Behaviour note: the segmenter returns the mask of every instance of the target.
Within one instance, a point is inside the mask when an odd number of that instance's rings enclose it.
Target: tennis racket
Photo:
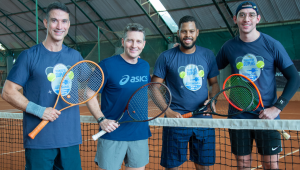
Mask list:
[[[128,101],[126,106],[122,114],[116,121],[120,124],[132,122],[146,122],[154,119],[160,116],[169,108],[171,101],[171,95],[170,91],[167,86],[161,83],[155,82],[151,82],[145,85],[144,85],[135,91],[132,95]],[[96,140],[103,135],[107,133],[107,132],[103,130],[92,136],[93,139]],[[126,111],[127,113],[131,119],[131,120],[120,122],[118,121],[122,119],[124,115]]]
[[[188,113],[182,115],[183,118],[187,118],[198,115],[205,114],[212,114],[214,115],[226,117],[236,115],[247,111],[251,111],[253,109],[251,109],[253,105],[254,99],[254,95],[250,88],[244,86],[239,85],[235,86],[228,87],[222,90],[213,97],[207,104],[196,110],[192,112]],[[236,111],[236,110],[233,112],[228,110],[230,109],[229,104],[233,105],[241,110]],[[210,105],[210,111],[208,111],[204,112],[209,105]],[[214,104],[215,104],[217,109],[217,111],[213,105]],[[225,96],[229,96],[226,99]],[[242,98],[246,99],[244,100],[240,99]]]
[[[54,107],[55,109],[59,99],[60,98],[69,105],[59,111],[62,111],[68,108],[88,102],[91,99],[96,95],[97,95],[103,84],[104,80],[104,75],[102,70],[97,63],[87,60],[83,60],[78,62],[68,69],[64,75],[62,79],[60,84],[59,91]],[[46,126],[49,121],[43,119],[40,124],[28,135],[30,138],[34,139],[37,134]]]
[[[260,105],[264,111],[264,105],[262,99],[261,94],[259,90],[253,81],[247,77],[241,74],[232,74],[226,79],[223,85],[223,89],[228,87],[233,86],[239,85],[244,86],[250,88],[254,95],[254,101],[252,106],[251,109],[251,110],[255,111]],[[277,130],[285,139],[289,139],[290,137],[290,135],[286,132],[283,130]],[[258,115],[260,114],[253,112],[252,112],[246,112]],[[232,105],[232,106],[241,111],[241,109]],[[225,95],[226,98],[230,98],[230,96],[229,95]],[[243,99],[247,97],[246,95]]]

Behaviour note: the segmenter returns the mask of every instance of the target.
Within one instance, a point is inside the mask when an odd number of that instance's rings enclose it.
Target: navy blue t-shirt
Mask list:
[[[54,107],[57,97],[61,80],[67,70],[77,62],[82,60],[80,53],[73,49],[67,47],[63,45],[62,50],[58,52],[52,52],[46,49],[42,43],[40,43],[21,53],[8,75],[7,79],[23,87],[23,94],[28,100],[44,107]],[[33,140],[28,135],[41,121],[41,119],[29,113],[24,112],[23,117],[23,130],[24,148],[46,149],[66,147],[81,144],[82,142],[80,121],[79,106],[74,106],[61,112],[59,118],[52,122],[49,122]],[[68,95],[69,89],[73,86],[70,80],[62,89],[66,92],[61,95]],[[55,108],[59,110],[68,106],[61,98]],[[55,79],[51,81],[47,78],[49,74],[55,75]]]
[[[155,66],[153,74],[158,77],[165,79],[166,84],[170,90],[172,95],[172,100],[170,108],[178,113],[183,114],[193,111],[201,107],[208,98],[208,94],[207,79],[213,78],[219,74],[219,73],[215,59],[215,57],[212,51],[203,47],[196,46],[196,51],[192,54],[186,54],[182,52],[178,46],[172,49],[166,51],[161,54],[157,60]],[[198,115],[197,117],[210,118],[211,116]]]
[[[145,61],[139,58],[137,64],[131,64],[125,61],[120,55],[116,55],[106,59],[102,60],[99,64],[103,70],[104,74],[104,83],[102,89],[100,90],[101,96],[101,109],[103,113],[107,119],[116,120],[120,117],[124,110],[129,99],[134,92],[140,87],[146,84],[150,81],[150,74],[149,72],[150,68],[149,64]],[[135,122],[131,123],[127,123],[121,124],[119,128],[114,131],[110,133],[106,133],[102,138],[111,140],[124,141],[130,141],[141,140],[149,138],[151,134],[148,124],[148,122]],[[127,121],[128,120],[132,120],[126,112],[122,118],[119,122]]]
[[[237,73],[244,75],[251,79],[257,86],[260,91],[264,106],[267,108],[273,106],[277,99],[276,90],[276,78],[275,80],[276,67],[281,71],[293,64],[293,63],[281,43],[269,36],[263,33],[260,33],[260,37],[256,40],[252,42],[244,42],[237,36],[233,39],[230,40],[225,43],[217,55],[217,64],[219,69],[224,69],[230,63],[232,75]],[[231,117],[233,118],[258,118],[258,116],[253,115],[245,113],[246,114],[242,114]],[[263,108],[259,107],[256,111],[258,113]],[[276,119],[280,119],[279,115]]]

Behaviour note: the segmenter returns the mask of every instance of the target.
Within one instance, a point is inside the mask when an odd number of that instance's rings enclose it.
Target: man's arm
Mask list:
[[[208,78],[208,82],[210,87],[209,93],[209,97],[210,99],[205,101],[204,105],[205,105],[209,102],[211,98],[215,96],[220,90],[217,79],[217,76],[213,77],[209,79]],[[207,110],[204,112],[211,112],[210,106],[207,106]],[[215,106],[215,103],[213,101],[212,106],[216,112]],[[208,116],[211,114],[206,114],[204,115]]]
[[[96,120],[101,117],[104,117],[104,115],[101,110],[97,99],[97,95],[90,100],[86,103],[89,110]],[[99,123],[99,127],[100,126],[102,130],[104,130],[109,133],[113,131],[117,128],[119,127],[119,125],[115,120],[105,119],[103,121]]]
[[[219,91],[220,93],[220,90],[217,79],[217,76],[214,77],[209,79],[208,78],[209,87],[210,85],[211,89],[209,92],[209,97],[211,98],[215,96]]]
[[[278,99],[276,103],[271,107],[261,111],[260,114],[259,118],[264,119],[275,119],[283,109],[288,103],[290,99],[291,99],[298,89],[300,84],[300,80],[298,72],[295,66],[293,65],[290,66],[286,68],[287,69],[282,70],[282,72],[284,76],[287,80],[287,82],[285,86],[282,94]]]
[[[21,88],[23,87],[11,81],[7,80],[6,80],[4,85],[1,97],[7,102],[13,106],[14,107],[23,111],[26,111],[28,105],[30,101],[22,94],[21,94],[19,90],[23,89]],[[53,107],[49,107],[45,109],[43,113],[41,113],[42,115],[41,119],[50,121],[54,121],[61,113],[57,110],[52,108]],[[42,106],[35,105],[35,106],[40,107]],[[31,114],[35,115],[36,114],[31,113]]]
[[[181,114],[172,110],[173,109],[168,108],[168,109],[165,113],[168,118],[182,118]],[[165,80],[161,78],[154,75],[153,75],[151,79],[151,82],[156,82],[163,83],[164,81]]]

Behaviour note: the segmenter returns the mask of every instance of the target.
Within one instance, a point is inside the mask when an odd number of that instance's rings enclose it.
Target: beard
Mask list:
[[[180,42],[181,46],[185,49],[189,49],[193,48],[196,42],[197,41],[193,41],[191,45],[190,46],[186,46],[183,41],[184,40],[189,39],[194,40],[191,38],[186,38],[182,40],[180,40]]]

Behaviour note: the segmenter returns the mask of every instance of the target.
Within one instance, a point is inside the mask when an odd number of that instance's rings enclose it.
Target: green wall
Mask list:
[[[292,60],[300,59],[300,24],[292,24],[290,25],[277,26],[269,27],[262,27],[258,28],[258,30],[269,35],[282,43]],[[224,43],[228,40],[232,38],[228,31],[217,32],[203,33],[200,32],[196,44],[207,48],[213,51],[215,55],[216,55]],[[163,38],[146,38],[146,45],[140,57],[149,62],[151,68],[153,68],[156,60],[160,53],[167,50],[167,44]],[[98,62],[98,50],[97,45],[94,41],[93,43],[80,44],[77,46],[78,50],[84,58],[89,54],[93,54],[91,60]],[[111,44],[107,42],[103,42],[100,46],[100,55],[102,60],[111,56],[115,54],[115,48]],[[15,56],[18,56],[21,51],[19,50],[11,50],[15,52]],[[113,42],[121,47],[120,42]]]

